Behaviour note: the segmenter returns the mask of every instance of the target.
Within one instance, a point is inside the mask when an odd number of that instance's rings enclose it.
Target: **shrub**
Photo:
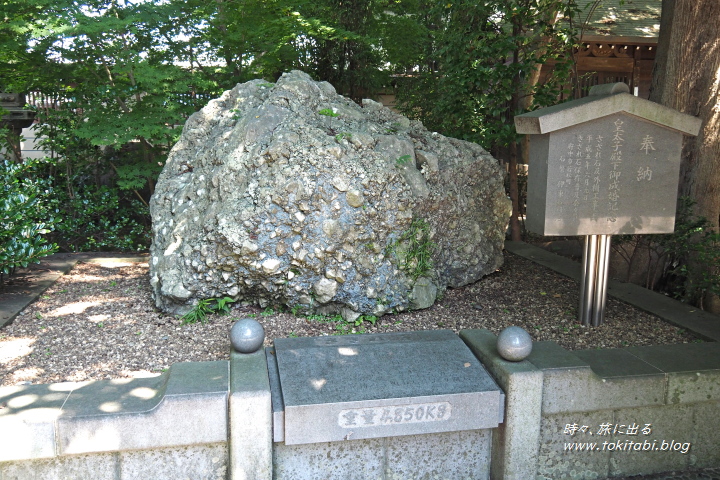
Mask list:
[[[614,236],[613,241],[613,248],[631,267],[635,256],[645,254],[648,258],[645,287],[665,293],[685,302],[704,308],[703,300],[708,293],[720,296],[720,234],[712,229],[707,219],[693,215],[694,201],[688,197],[680,197],[678,204],[674,233],[667,235],[636,235]]]
[[[116,188],[105,186],[97,186],[90,184],[74,190],[72,196],[65,190],[57,190],[52,199],[51,203],[57,215],[62,215],[63,221],[57,224],[52,238],[63,251],[132,251],[147,250],[150,243],[147,207],[138,200],[123,201],[121,192]]]
[[[147,199],[153,189],[150,188],[162,167],[162,162],[148,162],[141,159],[143,152],[138,149],[138,143],[133,143],[117,148],[110,146],[99,147],[77,133],[84,125],[83,117],[76,112],[76,103],[70,102],[55,110],[38,110],[39,122],[35,129],[37,136],[41,139],[41,145],[50,155],[44,167],[43,174],[51,179],[54,189],[52,205],[56,217],[61,218],[52,237],[62,251],[135,251],[148,249],[150,244],[150,219]]]
[[[50,192],[48,181],[41,179],[33,174],[38,162],[30,160],[23,163],[16,163],[3,158],[0,162],[0,230],[0,288],[3,284],[4,276],[13,274],[17,267],[25,267],[56,251],[57,246],[49,243],[42,237],[53,228],[54,221],[47,208],[46,199]]]

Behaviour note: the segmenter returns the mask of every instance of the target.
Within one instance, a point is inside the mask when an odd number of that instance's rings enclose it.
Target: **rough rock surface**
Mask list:
[[[153,222],[150,273],[156,305],[164,311],[182,313],[201,299],[227,296],[261,306],[284,305],[318,313],[341,313],[350,320],[361,314],[381,315],[387,311],[429,307],[444,288],[466,285],[495,270],[502,262],[502,247],[510,206],[503,189],[503,174],[496,160],[479,146],[427,131],[419,122],[412,121],[368,99],[360,106],[341,96],[327,82],[316,82],[300,71],[285,73],[275,85],[257,80],[238,85],[190,117],[161,174],[150,206]]]

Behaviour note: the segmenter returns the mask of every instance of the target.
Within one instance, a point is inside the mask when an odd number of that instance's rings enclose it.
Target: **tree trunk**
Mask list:
[[[720,28],[720,2],[716,0],[662,0],[661,28],[652,81],[650,100],[703,119],[702,127],[697,137],[686,137],[683,148],[679,189],[679,196],[689,196],[696,201],[696,214],[707,218],[711,226],[717,230],[720,224]],[[719,311],[720,304],[711,301],[710,310]]]
[[[12,162],[17,163],[22,163],[21,133],[21,129],[17,129],[13,127],[7,127],[6,134],[6,144],[10,150],[6,152]]]

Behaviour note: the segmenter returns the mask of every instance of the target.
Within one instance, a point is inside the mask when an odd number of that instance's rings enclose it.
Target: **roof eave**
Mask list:
[[[620,112],[635,116],[663,127],[675,130],[687,135],[697,135],[700,129],[701,123],[700,119],[680,112],[648,100],[642,99],[626,93],[611,95],[591,96],[516,116],[515,121],[517,133],[522,134],[546,134]]]

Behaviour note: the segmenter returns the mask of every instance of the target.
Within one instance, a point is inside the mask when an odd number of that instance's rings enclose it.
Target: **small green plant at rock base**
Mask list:
[[[212,313],[227,314],[230,312],[229,304],[236,301],[230,297],[216,298],[212,298],[200,300],[191,310],[181,317],[183,324],[195,323],[199,321],[204,324],[207,319],[207,315]]]
[[[401,126],[399,123],[395,122],[394,122],[386,129],[386,133],[391,134],[396,133],[400,130]]]
[[[342,139],[346,138],[349,139],[351,138],[351,134],[346,132],[341,132],[335,136],[335,140],[339,143]]]
[[[430,226],[427,221],[421,218],[414,218],[410,226],[397,240],[387,247],[385,253],[387,257],[393,254],[400,261],[399,266],[408,276],[414,280],[427,275],[433,270],[432,259],[432,255],[436,245],[430,240]]]
[[[335,316],[316,314],[304,316],[307,320],[312,321],[323,323],[334,323],[343,322],[344,320],[342,316],[338,314],[334,315]]]
[[[354,323],[356,327],[363,325],[363,323],[367,321],[367,322],[371,323],[374,327],[378,319],[378,317],[373,315],[362,315],[356,319]]]
[[[198,322],[205,323],[208,314],[212,313],[211,302],[212,304],[213,299],[202,299],[189,311],[181,317],[183,324],[189,324]]]
[[[410,155],[403,155],[395,160],[396,165],[401,166],[403,166],[407,164],[412,160],[412,156]]]
[[[263,316],[270,316],[275,314],[276,313],[274,309],[273,308],[268,306],[261,314]]]
[[[216,299],[216,305],[213,310],[217,313],[225,315],[230,313],[230,308],[229,304],[230,304],[236,301],[230,297],[225,297]]]
[[[332,111],[334,110],[330,108],[326,108],[319,111],[318,114],[325,116],[332,117],[337,117],[340,115]]]

